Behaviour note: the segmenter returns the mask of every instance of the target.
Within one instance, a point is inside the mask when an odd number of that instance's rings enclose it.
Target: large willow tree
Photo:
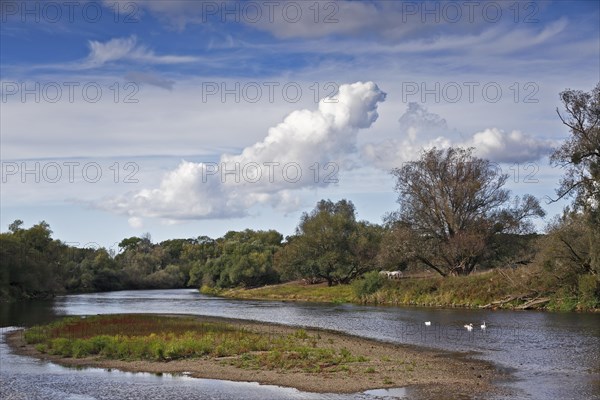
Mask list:
[[[377,268],[376,256],[378,252],[382,234],[382,230],[380,226],[361,221],[357,221],[355,207],[351,201],[341,200],[335,203],[329,200],[321,200],[310,213],[304,213],[294,235],[288,238],[288,243],[277,255],[277,264],[283,275],[289,279],[302,278],[312,281],[324,280],[330,285],[348,283],[355,278],[370,270]]]
[[[442,275],[465,275],[473,271],[476,266],[492,257],[490,244],[499,235],[505,233],[525,233],[532,230],[530,218],[544,215],[538,201],[530,195],[512,198],[510,193],[504,186],[509,176],[500,172],[490,161],[475,157],[470,149],[457,148],[435,149],[423,152],[419,160],[407,163],[391,171],[397,180],[395,188],[398,193],[399,210],[389,215],[387,221],[394,237],[393,246],[397,246],[394,253],[402,256],[406,262],[412,262],[427,266]]]

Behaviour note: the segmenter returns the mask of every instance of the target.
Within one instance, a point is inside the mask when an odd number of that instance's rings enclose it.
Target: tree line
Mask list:
[[[472,149],[464,148],[431,149],[423,151],[419,159],[392,170],[396,183],[399,208],[385,216],[381,225],[358,220],[353,202],[345,199],[335,202],[321,199],[311,212],[303,213],[294,234],[284,238],[278,231],[231,231],[216,239],[205,236],[152,243],[149,235],[123,239],[119,244],[119,253],[115,255],[104,249],[84,249],[72,247],[52,237],[50,227],[44,221],[25,230],[21,220],[14,221],[7,232],[0,234],[0,294],[3,299],[48,297],[58,293],[153,288],[205,287],[218,289],[238,286],[251,287],[303,278],[308,283],[325,282],[329,285],[346,284],[371,271],[382,270],[429,269],[443,276],[467,275],[477,270],[509,266],[527,265],[538,259],[543,266],[545,273],[560,277],[562,281],[576,286],[580,275],[593,276],[599,295],[600,242],[600,83],[590,92],[567,90],[560,94],[565,110],[558,115],[571,132],[571,137],[551,155],[551,164],[565,170],[553,202],[570,196],[574,202],[548,226],[546,235],[535,234],[532,221],[545,215],[539,201],[531,195],[513,196],[505,186],[508,176],[495,168],[490,161],[476,157]]]

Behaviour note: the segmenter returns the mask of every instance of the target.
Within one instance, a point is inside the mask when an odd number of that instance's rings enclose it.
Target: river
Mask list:
[[[488,360],[512,372],[515,379],[499,383],[511,389],[511,399],[600,399],[600,314],[558,313],[400,307],[380,307],[340,304],[300,303],[272,301],[233,300],[201,295],[196,289],[126,291],[62,296],[50,301],[0,305],[0,325],[4,334],[17,327],[47,322],[59,316],[117,313],[177,313],[227,317],[331,329],[365,337],[397,343],[405,343],[457,351],[471,352],[472,356]],[[351,395],[328,395],[308,393],[274,386],[190,378],[183,376],[135,374],[97,369],[74,370],[50,363],[12,354],[7,348],[3,334],[0,349],[0,397],[8,399],[68,399],[77,400],[100,399],[185,399],[208,398],[221,400],[230,399],[333,399],[378,398],[382,395],[410,398],[410,391],[373,392]],[[474,330],[468,333],[462,326],[473,322]],[[425,326],[423,321],[431,321],[431,326]],[[486,330],[479,327],[485,321]]]

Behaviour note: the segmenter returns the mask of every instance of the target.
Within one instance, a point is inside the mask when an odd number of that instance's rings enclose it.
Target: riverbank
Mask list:
[[[585,280],[580,278],[580,290],[566,290],[566,287],[551,288],[535,273],[522,268],[505,270],[496,269],[467,276],[445,277],[434,275],[425,275],[394,280],[383,279],[370,287],[376,288],[369,293],[357,287],[358,281],[351,285],[337,285],[329,287],[324,283],[311,285],[296,281],[250,289],[240,288],[219,290],[201,289],[202,293],[238,299],[321,302],[336,303],[350,303],[374,305],[475,308],[521,310],[531,309],[549,311],[573,311],[600,312],[600,302],[595,292],[596,278],[592,276],[584,276]],[[583,284],[591,289],[582,290]]]
[[[408,387],[417,398],[469,397],[498,390],[493,385],[494,380],[507,378],[490,363],[472,359],[463,354],[453,353],[410,346],[402,346],[370,340],[335,332],[213,317],[177,317],[158,321],[165,326],[174,326],[173,318],[188,326],[195,323],[204,324],[205,330],[213,324],[236,335],[239,342],[249,338],[277,345],[258,351],[242,351],[235,354],[215,354],[212,349],[205,356],[158,361],[150,359],[111,359],[101,354],[78,358],[62,356],[48,347],[42,349],[42,339],[37,344],[25,342],[28,335],[19,330],[8,335],[7,342],[15,353],[47,360],[66,366],[111,368],[133,372],[186,374],[192,377],[256,382],[297,388],[304,391],[328,393],[353,393],[375,388]],[[60,338],[74,342],[78,336],[89,337],[90,332],[80,324],[78,328],[63,328]],[[183,332],[158,332],[155,326],[149,337],[165,334],[171,338]],[[133,332],[131,328],[124,332],[112,331],[121,338],[121,343],[127,343],[123,338]],[[102,329],[110,329],[110,325],[102,321]],[[276,346],[289,346],[285,351]]]

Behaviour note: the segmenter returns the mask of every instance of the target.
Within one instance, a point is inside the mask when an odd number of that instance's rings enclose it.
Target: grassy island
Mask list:
[[[459,396],[493,390],[492,380],[499,377],[499,372],[491,364],[468,358],[464,355],[368,340],[335,332],[212,317],[168,316],[132,314],[82,317],[68,317],[43,326],[37,326],[10,334],[8,342],[16,353],[47,359],[68,366],[85,366],[120,369],[125,371],[163,373],[185,373],[195,377],[247,381],[294,387],[304,391],[349,393],[384,387],[408,387],[416,394],[429,398],[450,393]]]

